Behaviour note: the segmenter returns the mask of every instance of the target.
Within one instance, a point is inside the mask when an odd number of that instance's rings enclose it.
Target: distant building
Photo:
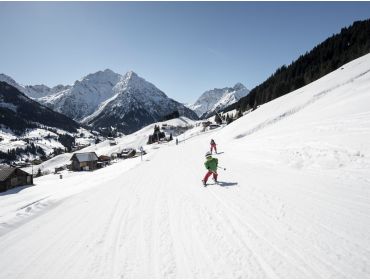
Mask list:
[[[114,140],[110,140],[109,142],[110,146],[118,145],[116,144],[118,143]]]
[[[120,152],[119,157],[126,159],[129,158],[134,157],[136,154],[136,150],[132,148],[125,148],[127,149],[123,149],[121,153]]]
[[[33,183],[33,176],[30,174],[18,168],[14,167],[0,167],[0,192],[3,192],[16,187],[24,185],[32,185]]]
[[[204,121],[203,123],[202,121],[202,126],[205,127],[207,127],[213,123],[209,121]]]
[[[104,155],[102,155],[98,157],[97,167],[100,168],[104,167],[110,164],[111,158],[111,157]]]
[[[111,157],[112,160],[118,158],[119,157],[119,153],[112,153],[110,157]]]
[[[209,127],[210,130],[215,129],[220,127],[220,125],[216,124],[210,124]]]
[[[107,162],[111,161],[111,158],[110,157],[105,155],[102,155],[98,157],[98,160],[102,162]]]
[[[88,171],[89,170],[93,170],[97,169],[97,166],[98,158],[95,152],[88,152],[84,153],[74,153],[71,159],[70,159],[72,162],[71,166],[73,171],[80,171],[84,170]]]

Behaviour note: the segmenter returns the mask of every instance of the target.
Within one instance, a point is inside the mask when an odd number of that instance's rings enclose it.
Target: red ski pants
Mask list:
[[[218,175],[217,173],[212,171],[208,171],[205,176],[203,180],[205,181],[203,182],[207,182],[208,178],[213,174],[213,179],[217,181],[217,177]]]
[[[213,150],[214,148],[216,155],[217,153],[216,144],[212,144],[211,147],[211,154]]]

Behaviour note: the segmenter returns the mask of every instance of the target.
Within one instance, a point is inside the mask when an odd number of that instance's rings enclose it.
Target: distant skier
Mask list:
[[[141,162],[143,159],[143,155],[145,152],[142,146],[140,146],[139,151],[140,149],[141,158]]]
[[[176,145],[178,145],[178,138],[176,138]]]
[[[215,141],[212,139],[211,138],[210,146],[211,144],[211,149],[210,150],[212,155],[213,148],[214,150],[217,155],[217,150]]]
[[[206,156],[206,161],[204,164],[206,168],[208,171],[202,181],[204,186],[206,186],[208,179],[211,175],[213,175],[213,179],[217,184],[217,179],[218,175],[217,172],[218,160],[217,158],[213,158],[211,152],[208,151],[205,156]]]

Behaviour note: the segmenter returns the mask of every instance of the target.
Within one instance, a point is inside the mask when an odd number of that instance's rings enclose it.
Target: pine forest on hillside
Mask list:
[[[256,87],[246,96],[242,98],[236,103],[223,110],[227,111],[238,108],[245,111],[270,101],[304,86],[318,79],[335,70],[341,66],[370,52],[370,19],[368,20],[355,22],[350,27],[342,29],[340,33],[332,36],[314,48],[309,52],[301,56],[294,62],[288,66],[283,66],[276,70],[274,74],[264,82]]]

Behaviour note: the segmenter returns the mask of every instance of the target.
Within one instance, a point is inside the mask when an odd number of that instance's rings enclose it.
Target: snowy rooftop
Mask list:
[[[99,160],[95,152],[87,152],[85,153],[76,153],[72,156],[71,160],[73,160],[75,158],[80,162],[95,161]]]

